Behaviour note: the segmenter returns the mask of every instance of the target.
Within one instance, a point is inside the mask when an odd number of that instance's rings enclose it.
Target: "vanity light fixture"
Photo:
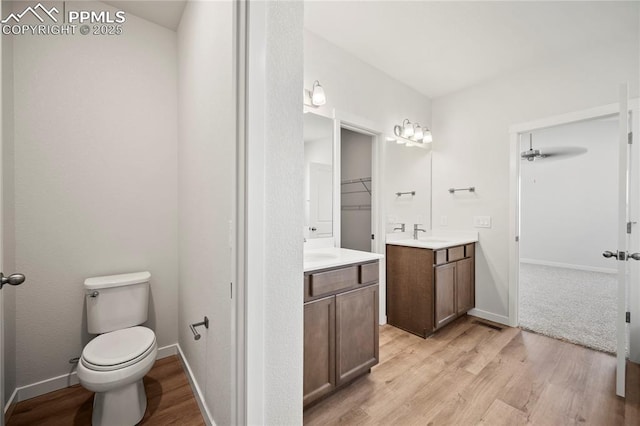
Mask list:
[[[427,127],[423,127],[416,123],[412,123],[406,118],[401,125],[394,125],[394,135],[398,138],[394,140],[399,144],[405,144],[408,146],[424,146],[428,143],[431,143],[433,139],[431,132]]]
[[[326,102],[326,98],[325,93],[323,88],[320,84],[318,80],[316,80],[313,85],[311,92],[311,101],[312,105],[317,106],[323,106]]]

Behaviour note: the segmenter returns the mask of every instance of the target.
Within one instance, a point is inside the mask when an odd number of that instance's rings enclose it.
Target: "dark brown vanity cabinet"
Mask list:
[[[434,279],[433,274],[434,254],[432,250],[393,245],[387,245],[386,261],[387,291],[386,295],[387,317],[387,322],[392,325],[423,337],[425,337],[433,332],[434,324],[433,306],[434,302]]]
[[[336,363],[335,338],[335,314],[336,298],[332,296],[307,303],[304,306],[304,405],[329,393],[335,389],[336,385],[335,367]]]
[[[361,375],[366,373],[379,361],[379,318],[379,310],[378,261],[368,263],[306,273],[304,281],[305,289],[304,320],[304,364],[303,403],[305,407],[311,403],[330,393]]]
[[[475,306],[475,243],[438,250],[391,245],[387,245],[387,316],[389,324],[424,337],[462,315]]]
[[[456,262],[434,267],[435,295],[435,329],[440,327],[453,319],[457,316],[456,299]]]

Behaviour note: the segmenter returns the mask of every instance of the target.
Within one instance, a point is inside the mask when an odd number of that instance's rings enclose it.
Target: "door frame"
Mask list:
[[[610,116],[618,116],[620,107],[619,102],[548,117],[533,121],[515,124],[509,127],[510,162],[509,171],[509,278],[508,299],[509,325],[516,328],[519,323],[518,307],[519,289],[519,244],[518,239],[520,231],[520,138],[521,134],[552,127]],[[640,362],[640,317],[640,289],[632,289],[629,302],[631,312],[639,312],[632,316],[630,331],[635,338],[632,340],[630,359],[635,362]],[[633,111],[634,129],[634,143],[638,145],[638,114],[640,110],[640,98],[634,98],[629,103],[629,109]],[[635,268],[636,276],[640,275],[640,268]]]
[[[372,137],[372,174],[371,189],[372,193],[371,212],[372,233],[377,236],[371,248],[372,252],[384,254],[384,237],[384,226],[380,226],[380,219],[384,214],[384,207],[381,202],[380,192],[383,175],[383,165],[381,159],[384,158],[382,151],[383,147],[382,141],[384,140],[383,133],[376,124],[368,120],[340,110],[335,110],[334,147],[334,164],[339,166],[334,167],[334,176],[338,190],[341,179],[340,167],[341,163],[341,128]],[[341,200],[340,191],[336,190],[334,196],[334,202],[336,206],[334,217],[336,233],[336,247],[340,247],[341,211]]]
[[[340,134],[342,128],[372,137],[371,200],[371,216],[372,232],[375,236],[371,246],[371,252],[385,255],[386,242],[385,225],[382,218],[386,217],[382,194],[383,189],[385,148],[385,134],[377,124],[369,120],[347,112],[335,109],[334,114],[335,119],[334,138],[334,166],[334,178],[337,183],[337,189],[334,194],[334,229],[335,247],[341,247],[341,203],[340,188],[341,174],[340,170],[341,160],[341,143]],[[380,269],[379,324],[386,324],[386,262],[380,262]]]
[[[4,112],[3,103],[4,95],[1,82],[0,83],[0,271],[4,267],[3,262],[3,229],[2,225],[4,220],[4,213],[3,209],[4,201],[4,194],[2,190],[3,186],[3,171],[4,133]],[[9,406],[5,407],[5,381],[4,336],[4,327],[5,323],[4,312],[4,300],[2,290],[0,290],[0,426],[4,426],[5,422],[5,410]],[[0,37],[0,70],[2,70],[3,66],[2,53],[4,48],[3,37]],[[4,17],[5,4],[2,0],[0,3],[0,12]],[[0,77],[3,73],[0,71]]]

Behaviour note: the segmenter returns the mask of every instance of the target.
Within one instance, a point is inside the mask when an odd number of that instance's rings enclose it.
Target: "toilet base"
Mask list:
[[[144,416],[147,405],[147,400],[143,380],[139,380],[133,383],[117,389],[105,392],[96,392],[94,398],[92,420],[92,426],[132,426],[137,424]]]

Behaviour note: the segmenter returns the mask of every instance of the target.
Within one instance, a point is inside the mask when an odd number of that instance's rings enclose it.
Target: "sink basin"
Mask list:
[[[336,254],[330,253],[305,253],[304,256],[304,260],[307,261],[318,261],[335,259],[338,257]]]

